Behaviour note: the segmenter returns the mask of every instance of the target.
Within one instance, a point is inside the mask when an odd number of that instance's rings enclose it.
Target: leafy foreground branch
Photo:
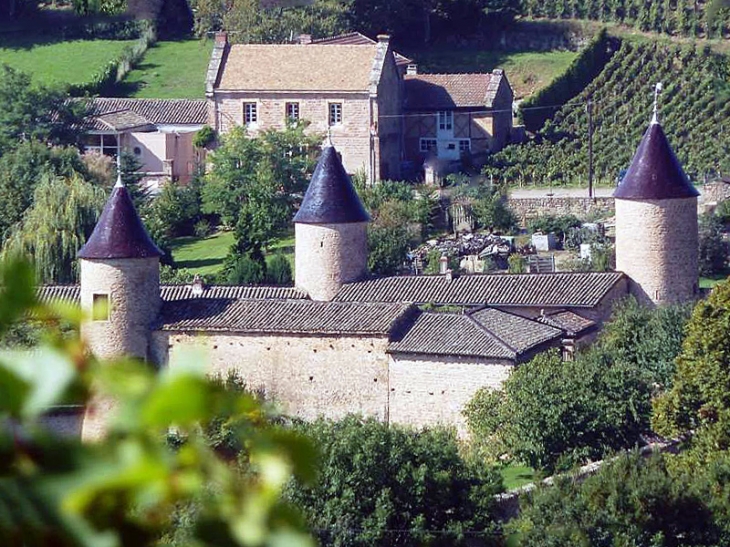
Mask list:
[[[209,380],[195,363],[195,357],[180,361],[159,373],[135,361],[100,362],[92,358],[79,338],[47,334],[44,343],[31,353],[5,352],[0,355],[0,537],[4,546],[76,546],[101,547],[154,545],[168,529],[176,509],[190,503],[198,504],[187,545],[204,546],[314,545],[296,511],[281,499],[282,490],[293,476],[307,484],[314,476],[312,447],[301,435],[273,424],[253,395],[225,389],[221,383]],[[81,444],[79,440],[50,436],[41,426],[43,412],[53,405],[87,402],[93,385],[95,392],[114,399],[116,410],[105,441],[95,444]],[[78,311],[45,306],[36,302],[32,268],[22,262],[2,266],[0,273],[0,335],[28,313],[52,324],[62,319],[79,324]],[[237,455],[246,472],[231,464],[207,442],[203,430],[215,421],[223,421],[244,449]],[[174,448],[164,438],[172,428],[183,442]]]

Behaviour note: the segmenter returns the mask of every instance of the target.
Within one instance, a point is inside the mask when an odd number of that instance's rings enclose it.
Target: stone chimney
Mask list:
[[[312,43],[312,38],[311,34],[300,34],[298,38],[298,40],[299,44],[303,45],[307,45]]]
[[[418,74],[418,71],[417,64],[413,63],[411,63],[407,65],[406,70],[406,74],[409,75],[414,75]]]
[[[448,258],[445,256],[441,256],[439,260],[439,272],[441,275],[445,275],[449,272],[448,263]]]
[[[215,33],[215,39],[214,43],[216,47],[219,47],[224,46],[228,44],[228,41],[227,32],[223,31],[219,31]]]
[[[390,35],[386,34],[380,34],[376,36],[379,43],[389,44],[390,40]]]

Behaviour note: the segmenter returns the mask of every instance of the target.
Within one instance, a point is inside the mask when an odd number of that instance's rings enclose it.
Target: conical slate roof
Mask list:
[[[126,188],[118,182],[105,206],[103,211],[91,236],[87,242],[78,253],[78,257],[84,259],[145,258],[164,255],[150,238],[139,217]]]
[[[630,166],[622,181],[614,193],[614,198],[625,199],[677,199],[695,197],[700,194],[689,181],[672,149],[660,124],[653,121],[644,135]]]
[[[301,206],[294,218],[294,223],[319,224],[356,223],[369,221],[369,216],[362,203],[333,146],[329,145],[324,148],[314,172]]]

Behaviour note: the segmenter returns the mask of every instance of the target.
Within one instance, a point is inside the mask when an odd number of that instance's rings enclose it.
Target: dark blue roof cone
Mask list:
[[[100,216],[95,228],[89,239],[79,252],[78,257],[84,259],[145,258],[163,256],[163,254],[154,243],[145,229],[126,188],[118,181]]]
[[[645,133],[629,168],[620,184],[613,194],[615,198],[624,199],[653,199],[658,200],[697,197],[699,193],[690,182],[672,149],[660,124],[653,121]]]
[[[294,218],[294,223],[315,224],[330,224],[368,222],[370,218],[363,205],[333,146],[329,145],[324,148],[316,167],[301,206]]]

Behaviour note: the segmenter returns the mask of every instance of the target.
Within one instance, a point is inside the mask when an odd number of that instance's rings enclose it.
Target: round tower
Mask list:
[[[160,311],[159,259],[162,254],[147,233],[137,213],[126,188],[118,180],[91,236],[79,253],[81,306],[84,316],[80,334],[95,356],[105,359],[126,356],[147,359],[152,325]],[[113,406],[113,402],[95,398],[87,411],[84,421],[82,435],[85,440],[103,436],[105,415]]]
[[[329,144],[323,150],[300,208],[294,218],[295,226],[295,284],[314,300],[331,301],[343,284],[359,280],[367,275],[367,225],[369,217],[334,148]]]
[[[614,193],[616,213],[616,268],[629,276],[630,291],[639,302],[650,305],[662,305],[686,302],[698,297],[698,229],[697,198],[699,194],[689,181],[673,151],[660,124],[655,118],[647,130],[625,176]]]

